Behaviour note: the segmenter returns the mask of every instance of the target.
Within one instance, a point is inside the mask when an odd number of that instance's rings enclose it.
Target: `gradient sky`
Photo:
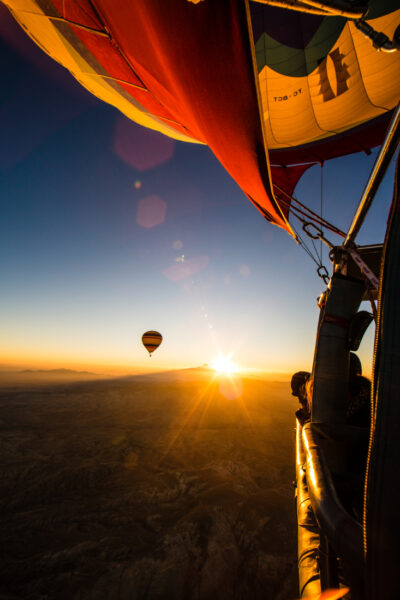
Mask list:
[[[232,355],[232,360],[242,366],[276,372],[311,368],[318,311],[316,299],[325,286],[316,274],[314,263],[286,233],[266,222],[206,147],[178,142],[139,127],[82,89],[64,69],[46,57],[12,21],[6,10],[0,6],[0,66],[2,91],[0,101],[0,267],[1,285],[0,308],[0,364],[4,365],[55,366],[132,371],[192,367],[211,362],[219,352]],[[360,155],[334,160],[323,167],[323,215],[344,230],[349,225],[376,152],[370,156]],[[358,241],[372,244],[382,241],[392,190],[392,168]],[[319,212],[322,168],[313,166],[304,176],[296,191],[298,197]],[[143,331],[154,328],[162,333],[165,341],[150,360],[140,342]],[[361,354],[365,363],[372,344],[372,331],[368,333]]]

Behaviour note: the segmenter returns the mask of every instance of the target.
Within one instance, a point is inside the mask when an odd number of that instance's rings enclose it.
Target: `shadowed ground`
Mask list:
[[[210,370],[191,370],[173,374],[27,388],[3,389],[0,396],[1,464],[0,476],[1,536],[0,598],[166,600],[291,599],[297,597],[296,531],[293,482],[294,476],[294,404],[287,384],[250,380],[213,380]]]

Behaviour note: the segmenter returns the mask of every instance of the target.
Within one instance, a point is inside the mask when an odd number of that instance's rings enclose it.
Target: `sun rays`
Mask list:
[[[217,375],[231,375],[240,372],[240,368],[235,363],[231,361],[231,355],[226,356],[219,354],[217,358],[211,363],[211,368],[215,370]]]
[[[164,460],[181,437],[185,431],[192,430],[194,441],[212,414],[210,423],[213,423],[214,418],[219,412],[218,421],[226,415],[239,412],[242,416],[243,421],[252,427],[253,423],[250,413],[243,396],[243,380],[238,373],[242,370],[230,360],[231,355],[226,356],[220,355],[210,364],[209,377],[200,390],[190,399],[184,412],[177,419],[178,427],[172,426],[168,442],[160,460]],[[230,401],[237,401],[230,409]]]

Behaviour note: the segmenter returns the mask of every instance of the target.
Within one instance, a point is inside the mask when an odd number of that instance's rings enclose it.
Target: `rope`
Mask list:
[[[322,221],[323,215],[323,163],[321,163],[320,172],[320,215]],[[321,263],[322,261],[322,238],[320,241],[320,249]],[[323,229],[323,225],[321,223],[321,228],[323,233],[324,233]]]
[[[315,242],[311,237],[311,241],[315,251],[316,256],[317,255],[319,262],[320,265],[322,265],[322,240],[321,243],[321,248],[320,252],[319,252]]]
[[[302,248],[314,262],[317,265],[318,269],[321,265],[320,263],[315,257],[310,250],[296,229],[294,225],[292,225],[293,228],[296,234],[297,239],[299,243],[299,244]]]
[[[328,240],[325,239],[321,231],[321,236],[313,236],[306,228],[307,225],[313,225],[309,222],[292,212],[293,216],[295,216],[303,225],[303,229],[310,239],[313,247],[315,256],[311,251],[302,238],[294,226],[293,224],[292,227],[296,234],[298,243],[314,262],[317,266],[316,270],[319,277],[323,280],[326,285],[328,285],[330,277],[326,268],[322,261],[322,250],[319,254],[315,241],[318,237],[323,241],[331,247],[333,247]],[[316,227],[315,225],[312,226]]]
[[[276,196],[280,203],[286,208],[288,213],[299,220],[311,241],[314,252],[314,254],[294,226],[292,226],[299,244],[317,266],[317,274],[323,280],[326,285],[329,281],[329,274],[323,262],[323,242],[327,244],[330,248],[334,248],[332,243],[324,237],[324,229],[329,231],[343,238],[346,238],[346,234],[323,217],[324,199],[323,163],[321,163],[320,182],[320,215],[319,215],[306,206],[296,198],[274,183],[274,189]],[[312,226],[316,229],[317,235],[313,235],[307,230],[307,226]],[[315,241],[320,238],[320,247],[319,250]]]
[[[310,215],[305,211],[297,207],[294,207],[291,203],[284,199],[278,196],[279,201],[288,209],[288,212],[300,220],[303,224],[313,220],[317,225],[321,225],[319,217],[314,217]],[[334,233],[344,238],[345,234],[339,233],[334,226],[330,227],[325,225],[326,228],[331,230]],[[301,218],[300,215],[301,215],[309,220],[307,221]]]
[[[341,230],[326,220],[322,218],[316,213],[299,201],[296,197],[289,194],[284,190],[278,186],[274,184],[274,187],[280,192],[279,196],[279,200],[285,204],[291,211],[296,210],[311,220],[313,220],[341,237],[345,238],[346,234]],[[299,205],[302,208],[295,207],[294,208],[292,204],[293,202]],[[280,194],[283,194],[288,200],[283,199]]]
[[[304,223],[307,221],[301,219],[301,218],[297,213],[305,217],[308,219],[313,221],[319,225],[321,225],[320,221],[318,218],[311,216],[301,209],[297,207],[292,206],[291,203],[284,199],[278,196],[279,201],[285,206],[292,215],[296,217]],[[336,230],[332,232],[336,233]]]

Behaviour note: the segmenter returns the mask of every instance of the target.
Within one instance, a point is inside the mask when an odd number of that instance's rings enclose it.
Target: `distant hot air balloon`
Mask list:
[[[142,336],[142,342],[145,347],[148,351],[151,358],[152,353],[157,349],[162,342],[162,336],[159,332],[155,331],[146,331]]]

